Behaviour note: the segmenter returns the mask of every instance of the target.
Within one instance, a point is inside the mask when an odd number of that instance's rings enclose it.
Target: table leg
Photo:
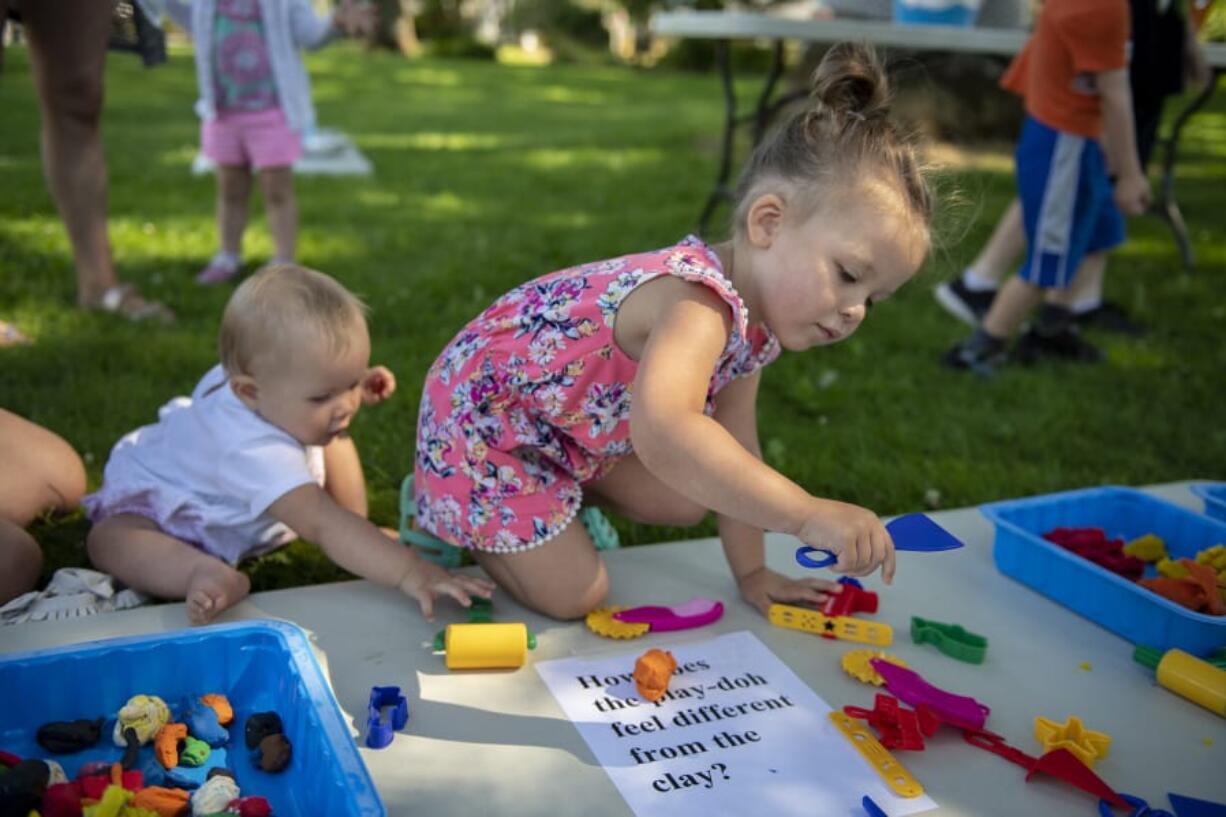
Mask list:
[[[1156,205],[1157,214],[1167,222],[1173,233],[1185,269],[1191,271],[1194,266],[1194,258],[1188,231],[1173,190],[1175,164],[1179,140],[1183,129],[1189,119],[1207,103],[1215,91],[1219,78],[1224,71],[1220,68],[1215,68],[1209,81],[1204,88],[1177,116],[1172,125],[1171,133],[1165,143],[1165,153],[1159,199]]]
[[[701,213],[698,224],[699,235],[706,235],[710,218],[721,201],[731,199],[731,193],[727,184],[730,173],[732,153],[734,148],[736,127],[738,122],[737,107],[729,50],[729,41],[720,39],[715,42],[715,58],[722,78],[725,107],[725,117],[721,156],[718,173],[714,188],[708,198]]]

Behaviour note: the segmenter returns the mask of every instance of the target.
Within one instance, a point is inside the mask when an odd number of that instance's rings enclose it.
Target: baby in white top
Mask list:
[[[445,593],[467,607],[471,594],[488,597],[493,587],[487,580],[450,573],[425,560],[368,521],[365,485],[357,450],[346,430],[361,404],[379,403],[395,392],[395,378],[386,367],[369,367],[370,344],[363,304],[331,277],[292,264],[265,268],[238,287],[226,307],[220,330],[220,364],[205,374],[189,398],[175,398],[160,409],[158,422],[127,434],[112,449],[100,490],[82,500],[95,524],[86,542],[92,563],[135,589],[166,598],[185,599],[190,620],[205,623],[249,594],[249,579],[233,565],[299,537],[318,544],[339,567],[377,583],[396,587],[418,601],[425,616],[432,619],[434,597]]]

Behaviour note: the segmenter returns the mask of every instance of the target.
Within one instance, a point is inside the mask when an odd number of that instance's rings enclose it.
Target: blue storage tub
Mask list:
[[[224,748],[242,794],[267,797],[277,817],[380,817],[386,813],[302,629],[284,622],[263,621],[209,626],[157,635],[121,638],[0,656],[0,747],[25,758],[55,758],[72,778],[83,763],[95,760],[116,761],[123,752],[110,741],[117,710],[134,694],[160,695],[177,715],[182,702],[210,692],[226,694],[235,712],[230,741]],[[289,767],[280,774],[265,773],[252,763],[244,739],[244,723],[250,714],[269,710],[278,712],[294,751]],[[105,717],[102,742],[77,754],[51,755],[35,742],[36,729],[44,722],[93,718]],[[141,762],[153,753],[151,744],[141,749]]]
[[[1226,521],[1226,483],[1199,483],[1191,486],[1192,493],[1202,498],[1204,505],[1204,513],[1219,520]]]
[[[979,510],[996,524],[994,559],[1000,571],[1132,642],[1162,649],[1178,648],[1202,656],[1226,644],[1226,617],[1193,612],[1040,537],[1055,527],[1102,527],[1109,537],[1129,540],[1151,532],[1165,540],[1171,559],[1191,558],[1201,550],[1226,541],[1226,524],[1131,488],[1101,487],[986,504]]]
[[[978,2],[971,4],[957,0],[949,0],[949,2],[907,2],[907,0],[893,0],[893,18],[895,22],[907,24],[952,26],[957,27],[972,27],[978,15],[979,7]]]

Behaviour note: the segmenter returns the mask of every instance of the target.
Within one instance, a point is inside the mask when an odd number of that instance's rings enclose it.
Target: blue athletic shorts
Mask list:
[[[1125,239],[1123,218],[1114,201],[1112,184],[1108,177],[1103,153],[1097,141],[1053,129],[1027,115],[1015,154],[1019,196],[1022,204],[1027,244],[1027,256],[1019,272],[1022,279],[1041,288],[1068,288],[1085,254],[1117,247]]]

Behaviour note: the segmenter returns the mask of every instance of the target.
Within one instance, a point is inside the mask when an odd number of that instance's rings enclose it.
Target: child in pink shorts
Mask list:
[[[341,33],[352,34],[368,31],[374,24],[373,6],[353,0],[343,0],[331,18],[317,18],[306,0],[170,0],[167,11],[193,37],[200,99],[195,107],[202,120],[202,153],[217,164],[217,213],[220,249],[195,279],[203,285],[224,282],[238,273],[242,235],[246,225],[254,170],[258,175],[276,251],[273,264],[294,261],[297,229],[297,209],[293,191],[292,164],[302,155],[301,134],[315,125],[310,87],[299,49],[317,49]]]

